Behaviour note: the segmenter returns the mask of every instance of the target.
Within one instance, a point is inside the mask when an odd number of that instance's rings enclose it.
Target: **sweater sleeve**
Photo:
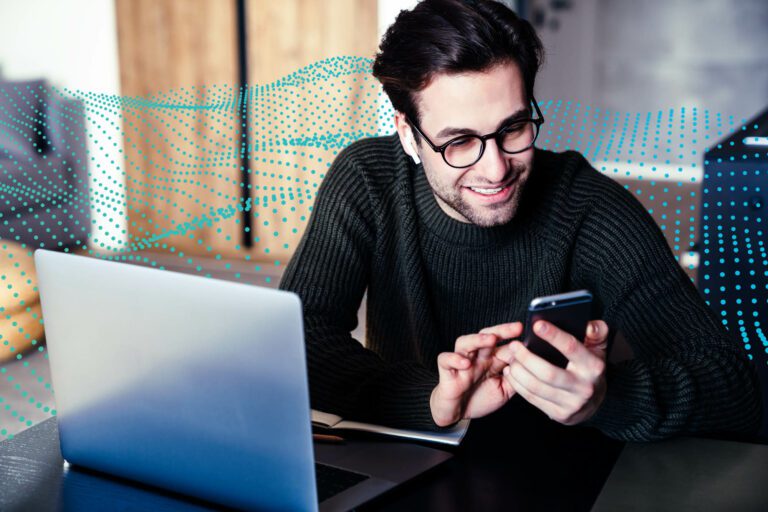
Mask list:
[[[348,418],[405,427],[438,429],[432,419],[429,407],[429,397],[438,380],[437,375],[415,362],[390,363],[352,337],[351,332],[357,327],[357,314],[369,279],[376,240],[375,203],[363,174],[357,169],[353,145],[339,154],[319,188],[308,225],[302,239],[281,280],[279,288],[299,294],[303,308],[311,407]]]
[[[600,302],[604,319],[612,330],[621,331],[632,348],[636,358],[617,364],[609,364],[607,370],[607,395],[599,410],[586,424],[594,426],[613,438],[636,441],[662,439],[676,434],[712,433],[752,434],[758,429],[761,414],[760,393],[755,371],[744,350],[718,320],[675,260],[658,226],[638,201],[619,185],[605,177],[590,186],[598,194],[580,229],[574,254],[574,268],[584,286],[591,288]]]

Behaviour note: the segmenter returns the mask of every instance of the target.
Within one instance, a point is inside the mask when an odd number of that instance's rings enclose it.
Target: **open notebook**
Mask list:
[[[401,429],[349,420],[345,420],[339,416],[312,409],[311,414],[313,426],[331,430],[350,430],[374,433],[401,438],[449,445],[458,446],[464,437],[469,425],[469,419],[462,420],[450,429],[439,432],[416,430]]]

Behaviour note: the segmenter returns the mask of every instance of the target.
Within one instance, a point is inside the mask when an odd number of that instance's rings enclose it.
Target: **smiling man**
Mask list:
[[[419,123],[398,112],[395,121],[401,140],[412,153],[418,154],[417,146],[409,147],[412,128],[437,155],[426,155],[424,169],[438,203],[447,214],[457,220],[485,227],[501,225],[510,221],[516,213],[522,191],[531,169],[533,157],[532,145],[536,137],[542,117],[537,105],[532,104],[539,116],[535,120],[531,118],[531,105],[518,66],[512,62],[501,61],[485,71],[450,75],[438,74],[419,94],[419,118],[432,126],[444,127],[435,134],[436,144],[419,127]],[[494,141],[497,147],[485,153],[485,148],[489,141]],[[472,127],[487,128],[487,132],[481,133]],[[444,170],[446,164],[456,170]],[[463,172],[471,167],[475,172]],[[449,110],[443,105],[452,105]]]
[[[594,170],[578,152],[554,153],[533,148],[543,119],[532,93],[542,54],[541,43],[530,25],[501,4],[491,1],[424,0],[411,11],[401,13],[383,38],[372,70],[395,107],[395,135],[358,141],[340,153],[320,187],[309,225],[280,285],[297,293],[303,301],[312,406],[345,416],[403,427],[436,428],[494,413],[512,401],[524,400],[559,424],[588,424],[615,438],[639,440],[657,439],[684,432],[753,432],[758,427],[760,404],[755,375],[745,354],[709,310],[674,259],[660,231],[642,206],[618,184]],[[526,306],[534,297],[585,288],[595,296],[594,317],[582,341],[541,320],[534,326],[538,335],[568,357],[567,367],[559,368],[533,354],[519,340],[502,346],[499,341],[521,337]],[[607,363],[607,342],[620,330],[636,357],[618,364]],[[366,348],[350,336],[367,289]],[[536,412],[522,407],[520,414]]]

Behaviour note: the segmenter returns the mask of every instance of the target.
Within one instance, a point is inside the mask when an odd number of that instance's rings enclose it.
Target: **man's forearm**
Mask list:
[[[437,375],[414,362],[388,363],[375,353],[365,348],[348,334],[325,327],[321,328],[309,317],[307,323],[307,355],[312,407],[355,419],[394,426],[427,429],[436,427],[431,417],[429,407],[429,395],[438,382]]]
[[[606,398],[598,411],[585,425],[595,426],[612,438],[633,441],[647,441],[666,438],[681,433],[713,433],[724,432],[750,434],[758,430],[760,418],[760,400],[755,376],[746,359],[735,351],[726,351],[713,358],[711,353],[704,357],[689,357],[683,361],[669,359],[652,362],[633,360],[616,365],[609,365],[607,377],[608,386]]]

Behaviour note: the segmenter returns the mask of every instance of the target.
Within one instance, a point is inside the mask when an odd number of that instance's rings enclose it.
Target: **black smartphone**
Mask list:
[[[524,344],[531,351],[558,367],[565,368],[568,362],[567,358],[548,342],[538,337],[533,331],[533,326],[537,320],[545,320],[574,336],[578,341],[583,341],[592,311],[592,295],[587,289],[536,298],[531,301],[528,309],[525,329]]]

